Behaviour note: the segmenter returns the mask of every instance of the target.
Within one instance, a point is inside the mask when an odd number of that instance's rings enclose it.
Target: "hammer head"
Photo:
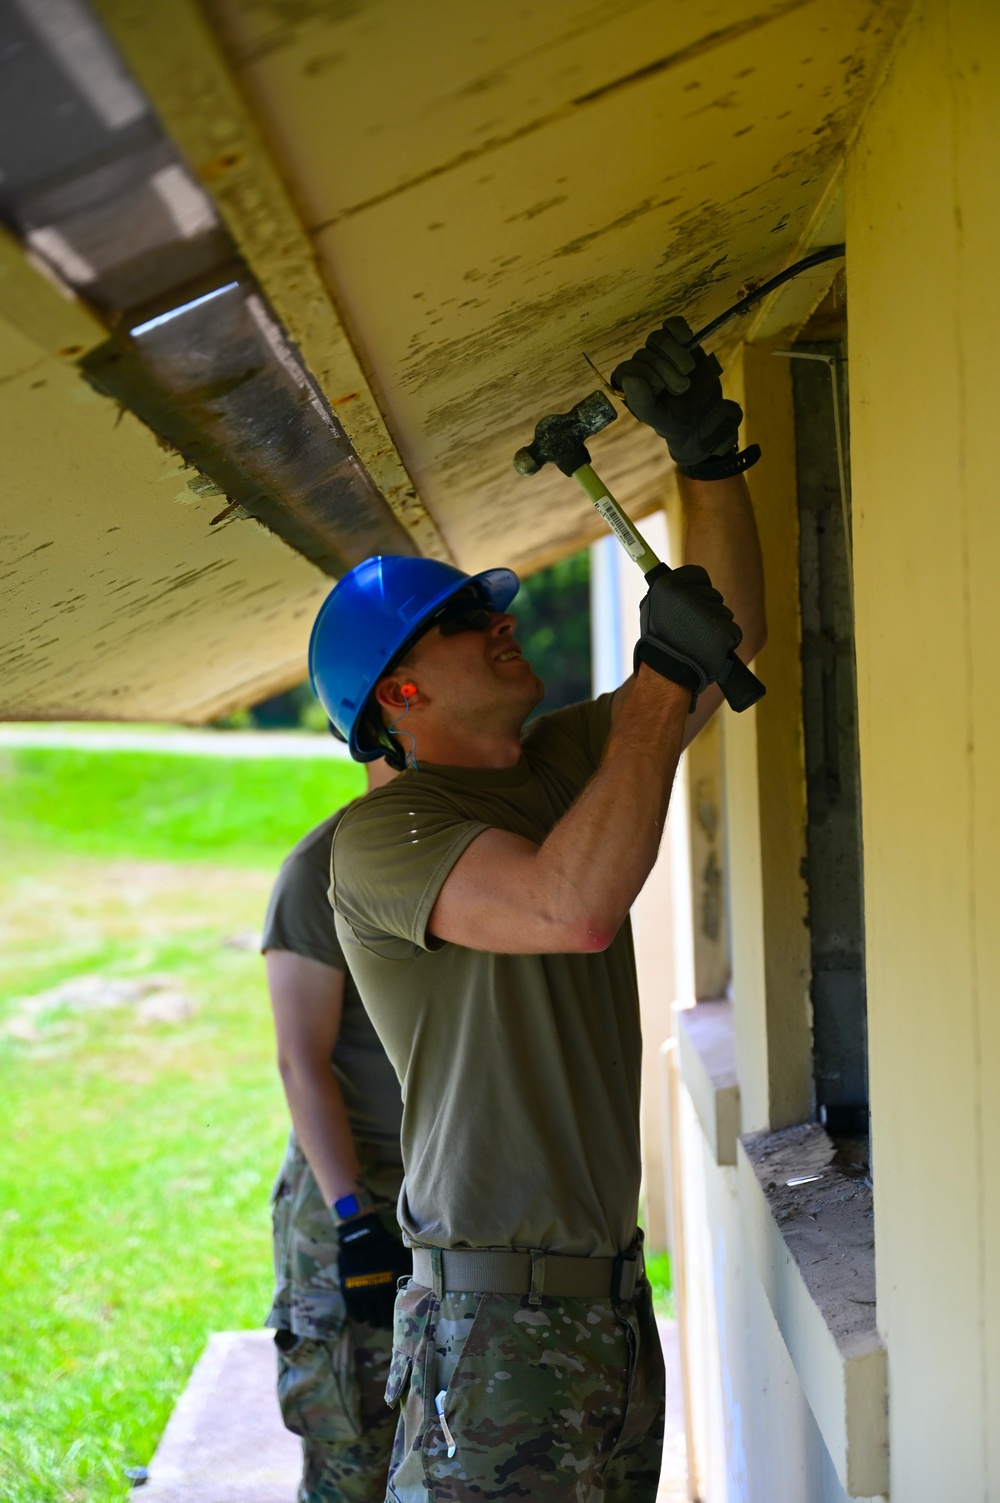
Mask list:
[[[536,473],[548,462],[553,462],[564,474],[571,475],[582,466],[591,462],[585,441],[615,420],[618,415],[616,408],[604,392],[597,390],[579,402],[567,412],[543,417],[536,425],[533,442],[515,453],[513,464],[519,474],[528,475]]]

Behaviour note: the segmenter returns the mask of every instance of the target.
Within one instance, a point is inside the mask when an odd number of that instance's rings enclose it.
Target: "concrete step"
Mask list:
[[[149,1479],[136,1494],[136,1503],[294,1503],[300,1470],[300,1441],[283,1428],[276,1400],[273,1336],[269,1330],[213,1333],[177,1403],[149,1467]],[[683,1420],[675,1322],[659,1320],[667,1373],[667,1415],[663,1469],[657,1503],[687,1503]]]
[[[665,1424],[662,1468],[656,1503],[688,1503],[687,1469],[682,1386],[677,1321],[657,1316],[657,1324],[664,1356],[665,1374]]]
[[[301,1466],[300,1442],[282,1424],[275,1394],[276,1364],[272,1331],[253,1330],[212,1334],[174,1410],[148,1469],[150,1480],[135,1493],[136,1503],[294,1503]]]

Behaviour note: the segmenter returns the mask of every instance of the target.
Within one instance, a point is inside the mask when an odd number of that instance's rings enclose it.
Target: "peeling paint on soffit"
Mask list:
[[[250,115],[244,105],[195,0],[176,0],[156,8],[140,0],[92,0],[93,7],[137,80],[154,103],[161,122],[209,194],[233,242],[267,294],[270,305],[294,343],[365,472],[419,552],[449,560],[449,551],[423,506],[384,425],[384,421],[316,266],[313,250]]]
[[[748,278],[763,279],[793,259],[820,207],[881,63],[908,7],[904,0],[780,0],[767,6],[739,0],[561,0],[492,8],[438,0],[204,0],[216,34],[310,234],[317,256],[418,492],[462,565],[471,569],[502,559],[523,567],[560,554],[594,536],[600,525],[570,484],[556,474],[518,482],[509,459],[542,412],[568,405],[594,386],[584,351],[606,371],[667,313],[681,310],[696,324],[733,301]],[[656,507],[671,481],[662,450],[626,418],[594,442],[595,458],[635,515]]]
[[[3,663],[0,712],[4,718],[205,720],[302,680],[309,627],[330,582],[312,566],[256,523],[209,525],[220,501],[191,488],[192,473],[177,456],[165,453],[146,427],[82,383],[72,363],[78,347],[101,341],[106,332],[50,287],[0,237],[0,301],[15,295],[20,329],[0,313],[0,421],[3,431],[0,531],[0,659]]]
[[[108,344],[108,324],[131,328],[150,298],[156,335],[178,330],[179,300],[190,312],[191,278],[232,275],[231,248],[220,242],[217,221],[80,0],[38,7],[33,0],[0,0],[0,59],[3,75],[2,215],[32,250],[0,228],[0,428],[3,432],[0,538],[4,607],[0,616],[1,714],[16,718],[126,717],[202,720],[302,680],[309,627],[329,583],[300,557],[220,502],[218,487],[194,472],[120,408],[80,383],[75,362],[110,359],[127,338]],[[257,298],[244,310],[259,316],[263,362],[295,376],[293,403],[272,400],[253,437],[272,442],[278,469],[313,461],[315,445],[306,453],[296,401],[308,385]],[[336,540],[354,522],[338,458],[328,443],[319,485],[332,506],[329,530]],[[358,558],[375,546],[410,546],[407,534],[366,482],[376,529],[348,540]],[[308,406],[333,430],[314,391]],[[202,343],[215,337],[197,313]],[[201,356],[197,339],[186,341],[185,354]],[[437,534],[424,531],[420,542],[433,550]],[[404,525],[420,528],[420,516],[410,509]],[[230,339],[211,356],[234,354]],[[294,500],[294,476],[284,498]]]

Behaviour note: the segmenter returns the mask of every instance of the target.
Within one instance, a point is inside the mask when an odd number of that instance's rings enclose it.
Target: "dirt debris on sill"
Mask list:
[[[863,1150],[854,1140],[833,1140],[818,1124],[804,1124],[773,1133],[764,1132],[746,1136],[741,1141],[789,1253],[839,1346],[875,1329],[875,1272],[873,1195]]]

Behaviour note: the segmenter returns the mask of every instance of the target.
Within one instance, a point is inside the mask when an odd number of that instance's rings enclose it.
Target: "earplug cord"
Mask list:
[[[416,739],[412,732],[405,730],[397,731],[396,728],[400,722],[410,711],[410,695],[404,687],[402,692],[406,708],[387,728],[389,735],[407,736],[412,744],[410,749],[405,752],[404,761],[404,767],[419,772],[419,767],[416,756]]]

